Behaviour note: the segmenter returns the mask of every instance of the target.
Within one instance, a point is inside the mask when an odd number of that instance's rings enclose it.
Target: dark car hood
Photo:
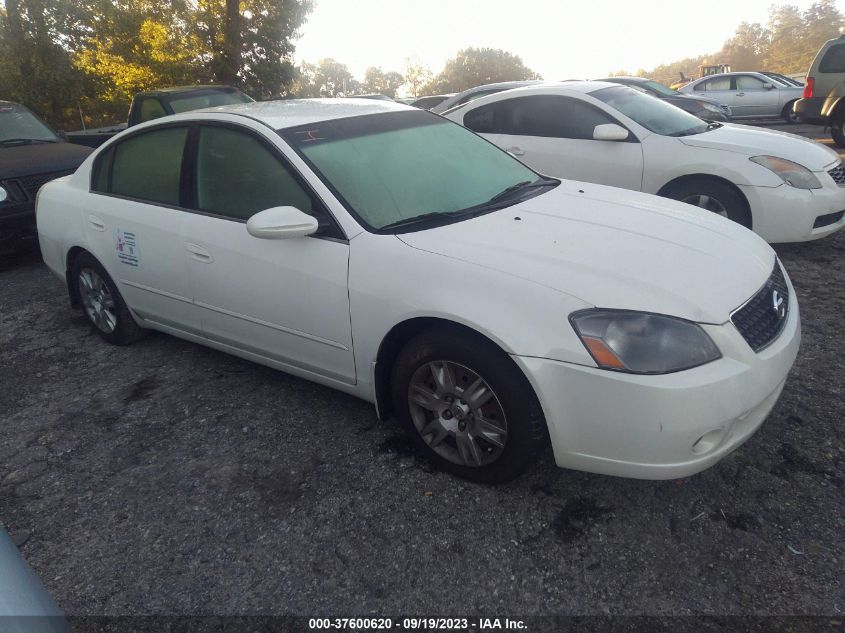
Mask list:
[[[667,100],[671,101],[673,100],[681,102],[681,101],[686,102],[704,102],[709,103],[715,105],[723,105],[717,99],[706,97],[680,94],[678,95],[672,95],[671,97],[667,97]]]
[[[39,143],[30,145],[0,146],[0,180],[23,177],[31,175],[75,170],[93,150],[91,148],[64,142],[58,143]]]

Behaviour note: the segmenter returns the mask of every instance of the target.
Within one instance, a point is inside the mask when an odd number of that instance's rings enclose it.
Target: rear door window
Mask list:
[[[181,206],[181,171],[183,154],[189,127],[166,127],[142,132],[118,143],[114,149],[114,155],[109,162],[107,154],[100,163],[101,169],[111,163],[111,179],[99,172],[95,178],[95,187],[107,187],[109,193],[150,202],[176,206]]]
[[[838,44],[830,47],[824,55],[819,65],[819,72],[824,73],[845,73],[845,44]]]
[[[697,85],[695,89],[697,90],[712,91],[727,91],[731,90],[731,77],[721,77],[708,80]]]

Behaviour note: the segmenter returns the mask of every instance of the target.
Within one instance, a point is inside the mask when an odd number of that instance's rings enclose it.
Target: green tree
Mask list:
[[[730,65],[733,71],[752,70],[761,69],[764,65],[764,60],[769,44],[769,31],[757,23],[742,22],[737,28],[734,35],[724,44],[721,50],[716,56],[718,62]]]
[[[444,68],[425,89],[429,93],[459,92],[468,88],[490,83],[517,80],[540,79],[539,75],[524,65],[520,57],[500,49],[482,48],[467,48],[458,52],[454,58],[447,61]]]
[[[356,81],[346,65],[331,58],[323,58],[316,65],[304,62],[300,65],[298,84],[295,89],[294,94],[299,97],[333,97],[346,96],[360,91],[360,84]]]
[[[397,89],[405,83],[405,78],[399,73],[390,71],[386,73],[379,67],[370,67],[365,71],[364,80],[361,89],[366,93],[373,93],[384,94],[394,99]]]
[[[404,84],[412,96],[416,97],[421,95],[423,88],[431,82],[433,75],[430,69],[418,60],[414,59],[407,59],[404,77]]]
[[[69,0],[6,0],[4,10],[0,11],[0,93],[3,97],[23,103],[58,127],[64,127],[64,122],[70,115],[72,103],[84,93],[84,77],[71,64],[69,55],[60,42],[70,40],[69,34],[78,33],[79,26],[78,19],[79,11],[76,3]]]

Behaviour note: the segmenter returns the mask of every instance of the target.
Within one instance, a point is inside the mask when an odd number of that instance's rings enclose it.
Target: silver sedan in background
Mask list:
[[[799,122],[792,110],[793,103],[802,96],[803,88],[788,83],[773,76],[758,72],[733,72],[708,76],[692,82],[680,88],[680,92],[693,95],[712,98],[730,107],[733,119],[781,118],[790,123]]]

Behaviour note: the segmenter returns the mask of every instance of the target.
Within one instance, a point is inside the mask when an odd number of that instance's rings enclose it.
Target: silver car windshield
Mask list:
[[[708,124],[697,117],[671,104],[622,85],[601,89],[588,94],[593,97],[605,103],[654,133],[666,136],[683,136],[701,133],[708,130]]]
[[[465,128],[443,118],[423,111],[416,110],[374,114],[326,121],[280,130],[280,135],[302,155],[315,171],[368,229],[387,230],[422,217],[437,220],[437,215],[447,217],[466,212],[489,210],[502,203],[501,194],[511,201],[510,191],[524,190],[539,194],[545,181],[530,169],[503,151]]]

